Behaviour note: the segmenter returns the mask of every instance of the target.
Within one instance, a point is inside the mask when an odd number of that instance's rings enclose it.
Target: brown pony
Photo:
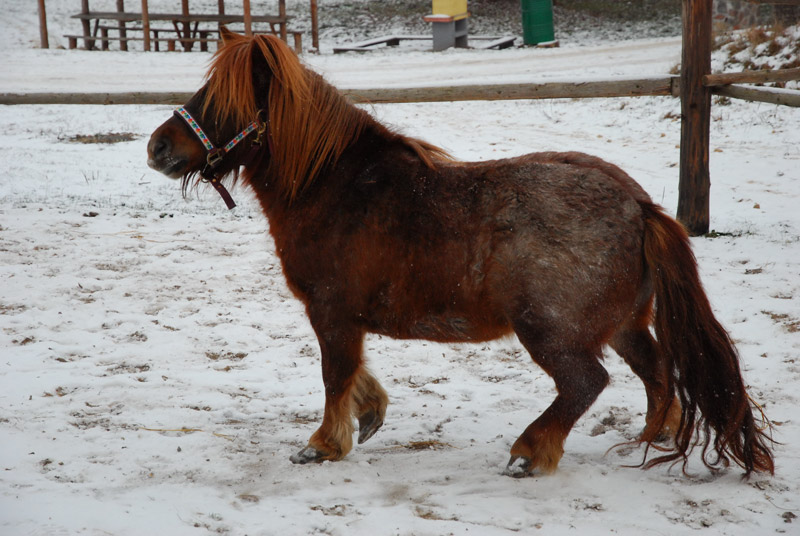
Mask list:
[[[701,444],[703,462],[711,469],[735,462],[747,471],[775,471],[768,436],[756,424],[730,337],[715,318],[701,284],[687,234],[621,168],[582,153],[535,153],[511,159],[475,163],[455,162],[433,145],[395,133],[352,104],[318,75],[305,68],[281,40],[268,36],[243,37],[226,31],[204,85],[182,109],[154,132],[148,146],[149,166],[192,186],[201,174],[227,195],[219,179],[242,171],[241,179],[254,191],[267,218],[288,285],[303,303],[320,345],[326,398],[323,421],[306,446],[290,458],[295,464],[340,459],[351,450],[355,416],[359,426],[358,443],[368,440],[382,426],[389,398],[365,364],[362,349],[365,333],[444,342],[485,341],[515,333],[535,362],[554,379],[558,393],[554,401],[514,442],[506,472],[513,476],[556,470],[569,431],[609,382],[601,360],[604,345],[612,347],[643,381],[649,403],[641,442],[673,441],[645,466],[672,461],[685,463],[692,448]],[[221,153],[213,144],[236,138],[245,140]],[[210,142],[200,140],[204,128]]]

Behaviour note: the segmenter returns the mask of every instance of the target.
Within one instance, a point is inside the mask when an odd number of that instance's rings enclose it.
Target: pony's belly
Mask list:
[[[438,342],[479,342],[493,340],[507,335],[512,332],[510,324],[505,320],[472,314],[468,311],[449,311],[437,314],[431,313],[397,315],[396,312],[389,317],[371,323],[368,330],[374,333],[398,339],[420,339]]]

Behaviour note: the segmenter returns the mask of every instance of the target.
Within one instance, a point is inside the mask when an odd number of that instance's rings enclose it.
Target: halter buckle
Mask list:
[[[209,152],[207,156],[207,162],[208,166],[214,169],[218,167],[222,162],[225,153],[222,149],[216,148]]]
[[[263,109],[258,111],[255,122],[257,123],[256,136],[251,143],[251,145],[260,146],[262,142],[262,136],[266,131],[268,127],[268,121],[265,116],[267,115]]]

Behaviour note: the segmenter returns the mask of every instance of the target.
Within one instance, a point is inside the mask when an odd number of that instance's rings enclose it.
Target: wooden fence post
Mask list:
[[[703,76],[710,74],[710,62],[712,39],[712,0],[682,0],[683,36],[680,86],[681,92],[681,119],[680,170],[677,218],[687,229],[690,235],[697,236],[707,233],[709,229],[709,211],[710,187],[709,156],[711,89],[703,84]]]
[[[49,42],[47,26],[45,3],[45,0],[39,0],[38,3],[39,12],[40,32],[40,37],[41,47],[45,49],[49,48]]]
[[[144,51],[150,51],[151,44],[150,41],[150,26],[149,13],[148,0],[141,0],[142,6],[142,16],[143,38],[144,39],[143,44]]]
[[[311,19],[312,29],[312,47],[315,51],[319,52],[319,44],[318,21],[318,11],[317,0],[310,0]]]
[[[126,23],[120,19],[118,25],[120,37],[120,51],[127,51],[128,49]],[[117,0],[117,11],[121,13],[125,11],[124,0]]]
[[[250,0],[243,0],[243,8],[244,30],[246,36],[252,36],[252,20],[250,8]]]
[[[193,44],[191,40],[191,23],[188,18],[190,13],[189,8],[189,0],[181,0],[182,10],[182,15],[187,18],[186,22],[182,23],[183,29],[183,34],[184,40],[181,41],[184,51],[187,52],[191,50]]]
[[[279,0],[279,16],[283,21],[280,25],[280,37],[283,41],[288,43],[287,36],[288,38],[286,19],[286,9],[285,0]]]
[[[218,11],[219,15],[224,15],[225,13],[225,5],[224,0],[218,0]],[[224,25],[224,23],[220,22],[218,22],[217,27],[218,31],[221,31],[221,29]]]

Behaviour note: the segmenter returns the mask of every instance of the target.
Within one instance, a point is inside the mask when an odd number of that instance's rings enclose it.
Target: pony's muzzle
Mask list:
[[[168,136],[163,136],[157,132],[152,135],[147,147],[148,155],[147,163],[149,167],[171,178],[180,178],[183,174],[188,163],[186,159],[175,156],[173,149],[173,144]]]

